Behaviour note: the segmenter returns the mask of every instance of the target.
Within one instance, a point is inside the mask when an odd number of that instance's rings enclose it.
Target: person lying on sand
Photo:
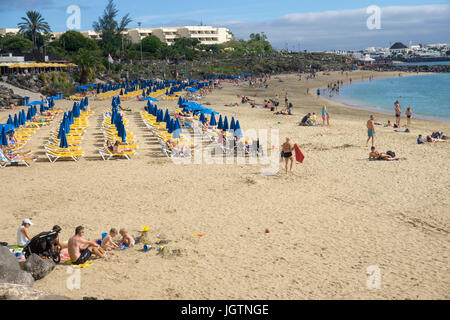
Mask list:
[[[113,238],[117,236],[118,233],[116,229],[114,228],[112,228],[107,236],[102,240],[101,247],[106,251],[110,251],[115,248],[118,248],[118,246],[113,240]]]
[[[127,247],[131,247],[135,245],[135,241],[134,238],[127,233],[126,229],[122,228],[119,232],[122,237],[121,241],[119,242]]]
[[[427,136],[427,142],[432,143],[442,142],[446,142],[449,140],[438,139],[440,138],[434,138],[431,136]]]
[[[375,148],[376,147],[371,147],[371,151],[369,155],[369,159],[372,160],[383,160],[388,161],[399,160],[397,159],[396,159],[387,154],[381,153],[378,152]]]
[[[74,265],[78,265],[86,263],[92,255],[92,252],[101,258],[106,259],[108,256],[100,251],[100,246],[95,242],[86,240],[82,238],[84,231],[84,227],[78,226],[75,230],[75,235],[70,238],[68,242],[69,255],[71,260]]]
[[[287,108],[286,109],[279,112],[273,113],[276,115],[293,115],[292,111],[292,107],[293,107],[292,103],[289,103]]]
[[[237,107],[240,105],[238,103],[234,103],[232,104],[226,104],[223,106],[232,107]]]

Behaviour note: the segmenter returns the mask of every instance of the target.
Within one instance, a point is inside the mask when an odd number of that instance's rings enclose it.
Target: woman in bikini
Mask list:
[[[401,110],[399,101],[397,100],[395,103],[395,107],[396,123],[397,127],[400,128],[400,124],[401,116],[402,111]]]

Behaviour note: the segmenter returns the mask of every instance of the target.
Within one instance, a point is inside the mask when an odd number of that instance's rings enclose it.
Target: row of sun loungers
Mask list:
[[[51,132],[48,142],[44,146],[46,153],[47,158],[53,163],[60,159],[67,159],[77,161],[84,156],[84,152],[81,149],[81,145],[83,138],[85,132],[89,124],[88,119],[93,113],[93,111],[88,112],[82,111],[79,118],[74,118],[74,123],[70,127],[70,133],[67,133],[66,136],[68,144],[68,147],[64,148],[60,148],[60,139],[58,139],[58,135],[59,131],[56,130]]]
[[[29,152],[20,152],[24,147],[31,139],[38,129],[52,121],[61,110],[49,110],[47,116],[40,116],[41,119],[45,119],[45,122],[27,122],[26,126],[14,129],[14,136],[17,140],[13,147],[7,148],[10,152],[14,152],[17,156],[8,157],[3,153],[8,151],[0,151],[0,167],[6,167],[9,163],[9,165],[16,164],[23,164],[29,167],[31,163],[38,159]]]
[[[108,141],[113,145],[114,145],[116,141],[122,141],[122,138],[118,136],[118,133],[115,125],[111,123],[111,116],[107,113],[110,111],[106,110],[103,114],[102,132],[104,136],[104,140],[105,144],[102,148],[99,148],[99,152],[102,159],[106,161],[114,159],[118,159],[123,158],[129,160],[131,159],[131,157],[137,154],[138,145],[136,142],[136,137],[134,133],[126,131],[126,143],[121,143],[119,146],[119,153],[113,153],[107,145]],[[123,120],[125,129],[127,129],[129,121],[124,115]]]

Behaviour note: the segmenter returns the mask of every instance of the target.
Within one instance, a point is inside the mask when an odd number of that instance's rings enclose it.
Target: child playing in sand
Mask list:
[[[102,240],[101,247],[102,248],[106,251],[110,251],[115,248],[118,248],[118,246],[113,240],[113,238],[117,236],[117,230],[114,228],[112,228],[107,236]]]
[[[135,245],[135,241],[132,236],[128,235],[126,229],[122,228],[119,232],[122,237],[121,241],[120,242],[127,247],[131,247]]]

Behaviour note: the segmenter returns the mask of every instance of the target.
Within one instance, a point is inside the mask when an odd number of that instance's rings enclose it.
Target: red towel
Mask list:
[[[301,151],[297,144],[295,144],[294,149],[295,147],[296,160],[297,162],[302,163],[303,163],[305,157]]]

